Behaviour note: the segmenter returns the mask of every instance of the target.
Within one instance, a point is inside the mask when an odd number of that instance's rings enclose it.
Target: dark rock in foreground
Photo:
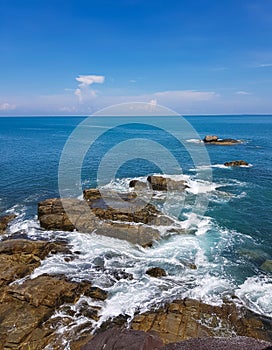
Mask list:
[[[225,162],[224,165],[230,167],[246,166],[250,165],[249,164],[248,162],[241,160],[234,160],[236,161]]]
[[[228,138],[226,139],[219,139],[218,136],[214,135],[207,135],[203,140],[205,144],[209,144],[224,145],[232,145],[241,143],[243,141]]]
[[[157,267],[153,267],[155,268],[151,268],[146,271],[146,274],[150,275],[149,276],[157,278],[166,276],[167,275],[165,270],[161,268]]]
[[[80,349],[83,350],[157,350],[163,348],[163,343],[159,337],[140,331],[136,331],[125,329],[120,329],[115,327],[107,330],[97,335],[87,344]]]
[[[14,219],[16,218],[16,215],[12,214],[11,215],[7,215],[2,217],[0,217],[0,234],[4,234],[5,233],[9,223]]]
[[[268,350],[272,350],[272,344],[264,341],[257,340],[252,338],[244,337],[231,337],[227,338],[209,338],[193,339],[178,343],[165,346],[160,350],[197,350],[195,349],[204,350]]]

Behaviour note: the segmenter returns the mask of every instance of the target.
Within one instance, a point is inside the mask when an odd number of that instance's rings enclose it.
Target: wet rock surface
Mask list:
[[[248,166],[249,164],[249,163],[243,160],[234,160],[236,161],[225,162],[224,165],[230,167]]]
[[[148,175],[147,180],[153,190],[160,191],[183,191],[187,188],[189,187],[185,180],[175,180],[161,176],[153,175],[155,176],[149,176]]]
[[[148,332],[156,332],[166,344],[173,343],[192,338],[213,337],[230,337],[235,335],[246,336],[272,342],[272,320],[268,319],[262,318],[244,308],[238,308],[233,302],[226,302],[221,306],[213,306],[194,300],[187,299],[176,301],[161,309],[136,316],[132,323],[132,329],[141,330]]]
[[[6,233],[6,230],[9,224],[12,220],[16,218],[16,215],[12,214],[11,215],[1,216],[0,219],[0,234],[2,234]]]
[[[58,230],[71,231],[76,230],[85,233],[94,233],[120,239],[126,240],[134,244],[138,244],[144,246],[151,246],[154,241],[160,239],[160,231],[153,226],[170,226],[175,222],[170,218],[164,215],[153,205],[137,198],[136,193],[119,193],[111,191],[101,193],[98,189],[84,190],[84,201],[73,199],[48,199],[38,204],[38,216],[41,227],[50,230]],[[178,233],[184,233],[179,227]]]
[[[159,277],[163,277],[167,275],[165,270],[161,268],[157,267],[153,267],[155,268],[151,268],[146,271],[146,274],[152,277],[159,278]]]
[[[228,138],[226,139],[219,139],[219,137],[215,135],[206,135],[203,140],[205,144],[209,144],[226,145],[232,145],[241,143],[243,141]]]

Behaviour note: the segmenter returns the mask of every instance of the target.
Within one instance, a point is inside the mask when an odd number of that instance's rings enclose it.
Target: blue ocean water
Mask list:
[[[191,235],[173,236],[159,242],[153,247],[145,250],[109,238],[77,233],[60,232],[56,233],[41,231],[36,216],[38,202],[44,199],[59,196],[59,165],[65,144],[75,129],[86,118],[76,117],[0,117],[0,214],[15,212],[19,216],[10,228],[10,236],[19,230],[33,238],[66,238],[75,249],[85,253],[75,265],[51,256],[33,275],[52,271],[66,274],[75,279],[91,278],[104,288],[108,288],[111,298],[104,310],[105,318],[122,313],[132,315],[136,309],[146,309],[153,301],[188,296],[199,298],[211,303],[220,303],[224,297],[235,294],[241,302],[260,314],[272,316],[272,276],[263,263],[272,259],[272,140],[272,116],[193,116],[185,118],[202,138],[206,135],[216,134],[221,138],[231,138],[243,140],[241,144],[233,146],[207,145],[206,150],[210,159],[209,163],[200,160],[199,167],[202,172],[212,169],[212,180],[199,182],[196,175],[198,170],[187,149],[191,149],[197,155],[203,145],[196,139],[185,134],[183,148],[174,139],[157,130],[141,125],[125,125],[121,131],[111,131],[87,150],[82,163],[80,189],[97,185],[96,176],[98,167],[103,155],[113,147],[125,141],[127,135],[163,143],[165,148],[178,159],[182,167],[182,175],[179,168],[172,167],[170,162],[167,171],[169,176],[184,177],[196,191],[190,190],[179,220],[186,222],[194,194],[205,197],[209,204],[200,224]],[[153,161],[132,157],[118,168],[115,178],[107,177],[108,187],[127,191],[130,178],[140,178],[152,173],[160,173],[162,168]],[[108,267],[120,268],[132,273],[138,278],[131,282],[126,281],[121,285],[113,285],[89,268],[97,257],[102,258]],[[161,282],[154,282],[144,275],[144,271],[148,265],[165,267],[170,276]],[[95,130],[108,131],[109,119],[96,117],[92,122]],[[242,159],[250,163],[250,167],[226,168],[223,162]],[[153,148],[154,158],[160,164],[168,164],[169,160],[159,149]],[[179,124],[170,123],[166,116],[161,122],[165,129],[179,133]],[[195,262],[197,270],[187,270],[184,261]],[[117,124],[128,124],[127,118],[120,118]],[[169,215],[173,214],[171,206],[163,209]],[[144,149],[144,143],[139,142],[137,150]],[[174,205],[184,200],[176,196]],[[72,161],[67,165],[71,169],[75,166]],[[127,149],[128,157],[132,150]],[[74,158],[79,151],[75,149]]]

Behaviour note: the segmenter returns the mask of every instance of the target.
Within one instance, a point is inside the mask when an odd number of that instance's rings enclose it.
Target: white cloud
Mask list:
[[[8,111],[16,109],[16,105],[15,104],[11,104],[6,102],[1,104],[0,105],[0,110],[3,111]]]
[[[239,95],[251,95],[251,93],[246,91],[237,91],[236,94]]]
[[[153,106],[157,106],[157,100],[155,99],[151,99],[149,102],[150,105]]]
[[[259,64],[255,67],[260,68],[267,68],[272,67],[272,63],[262,63],[264,64]]]
[[[193,90],[173,90],[171,91],[167,91],[154,93],[154,96],[161,99],[174,100],[178,100],[182,102],[207,101],[211,100],[218,96],[220,96],[214,92],[205,92]]]
[[[91,85],[97,83],[101,84],[104,83],[105,77],[101,75],[81,75],[76,78],[76,80],[80,83],[74,93],[79,99],[80,103],[81,102],[85,99],[96,97],[97,95],[96,91],[91,89],[90,88]]]

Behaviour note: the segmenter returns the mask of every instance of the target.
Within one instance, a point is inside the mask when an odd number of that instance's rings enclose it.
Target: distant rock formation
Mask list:
[[[214,135],[206,135],[203,140],[205,144],[225,145],[230,145],[239,144],[243,141],[240,140],[237,140],[229,138],[225,139],[219,139],[218,136]]]
[[[152,175],[154,176],[149,176],[148,175],[147,180],[153,190],[160,191],[182,191],[189,187],[185,180],[174,180],[170,178],[165,177],[156,175]]]
[[[224,165],[230,167],[248,166],[249,166],[249,163],[243,160],[234,160],[236,161],[225,162]]]

